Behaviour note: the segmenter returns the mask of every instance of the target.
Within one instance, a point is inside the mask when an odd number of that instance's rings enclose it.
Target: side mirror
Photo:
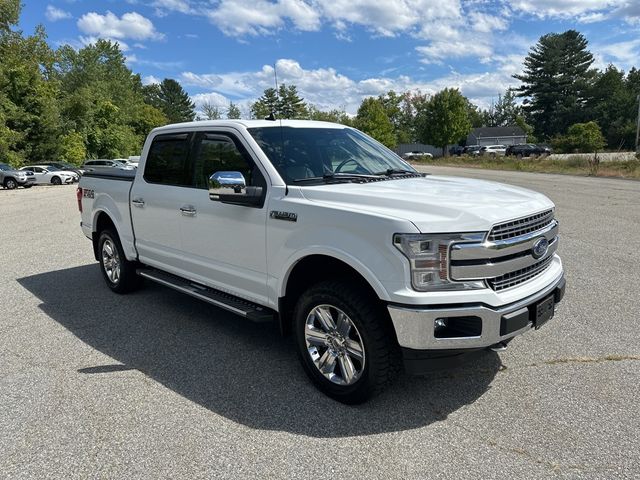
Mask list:
[[[260,205],[262,198],[262,187],[255,187],[251,186],[247,187],[245,178],[240,172],[234,171],[220,171],[211,175],[209,179],[209,196],[212,201],[219,201],[223,203],[227,203],[245,205]]]

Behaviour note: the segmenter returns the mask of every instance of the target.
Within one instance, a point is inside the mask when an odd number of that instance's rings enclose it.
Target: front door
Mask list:
[[[230,130],[221,130],[197,134],[194,140],[192,155],[193,174],[191,191],[181,206],[186,209],[181,219],[182,248],[188,271],[196,275],[198,280],[214,287],[265,304],[267,299],[266,224],[267,214],[263,199],[261,206],[232,205],[209,199],[208,178],[216,172],[239,172],[244,176],[247,186],[259,186],[263,188],[262,199],[266,197],[267,184],[263,173],[250,154],[246,145]]]

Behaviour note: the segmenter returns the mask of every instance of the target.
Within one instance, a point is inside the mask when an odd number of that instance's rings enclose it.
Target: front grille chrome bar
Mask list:
[[[489,233],[487,240],[491,242],[510,239],[543,229],[554,220],[554,210],[550,209],[534,215],[495,225]]]

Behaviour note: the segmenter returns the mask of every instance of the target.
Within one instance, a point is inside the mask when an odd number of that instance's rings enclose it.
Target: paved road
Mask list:
[[[567,271],[568,291],[556,317],[540,331],[517,338],[502,354],[488,353],[474,365],[422,378],[402,377],[386,394],[363,406],[347,407],[317,395],[298,366],[290,340],[282,339],[270,326],[249,324],[215,308],[152,284],[130,296],[115,296],[105,288],[87,241],[81,234],[73,187],[41,187],[0,193],[0,478],[380,478],[499,478],[638,478],[640,474],[640,306],[640,182],[428,167],[431,172],[488,178],[530,187],[548,194],[556,203],[562,230],[561,250]]]

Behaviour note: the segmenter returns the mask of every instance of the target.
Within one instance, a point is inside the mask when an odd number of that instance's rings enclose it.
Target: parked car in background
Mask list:
[[[532,144],[518,144],[508,146],[505,153],[508,156],[515,156],[518,158],[537,156],[549,155],[552,153],[552,149],[548,147]]]
[[[479,155],[484,156],[504,156],[506,151],[506,145],[491,145],[487,146],[480,147]]]
[[[463,146],[453,146],[455,147],[451,147],[449,151],[450,155],[457,156],[461,156],[464,152],[465,147]]]
[[[57,162],[42,162],[41,165],[50,166],[57,168],[61,170],[70,171],[76,173],[80,177],[85,171],[68,162],[59,161]]]
[[[407,160],[425,158],[433,158],[433,156],[431,153],[420,151],[412,151],[405,153],[402,157]]]
[[[51,184],[56,185],[67,184],[71,184],[77,176],[74,172],[57,169],[56,167],[44,165],[32,165],[23,167],[19,170],[24,171],[32,172],[35,177],[35,184]]]
[[[17,170],[5,163],[0,163],[0,185],[7,189],[14,189],[20,186],[25,188],[29,188],[35,184],[36,179],[32,172]]]
[[[472,145],[470,146],[465,146],[463,150],[463,154],[471,156],[478,156],[480,151],[481,147],[480,145]]]
[[[96,160],[89,160],[84,163],[83,168],[85,171],[98,167],[119,168],[120,169],[131,170],[136,167],[129,166],[123,161],[118,160],[98,159]]]

